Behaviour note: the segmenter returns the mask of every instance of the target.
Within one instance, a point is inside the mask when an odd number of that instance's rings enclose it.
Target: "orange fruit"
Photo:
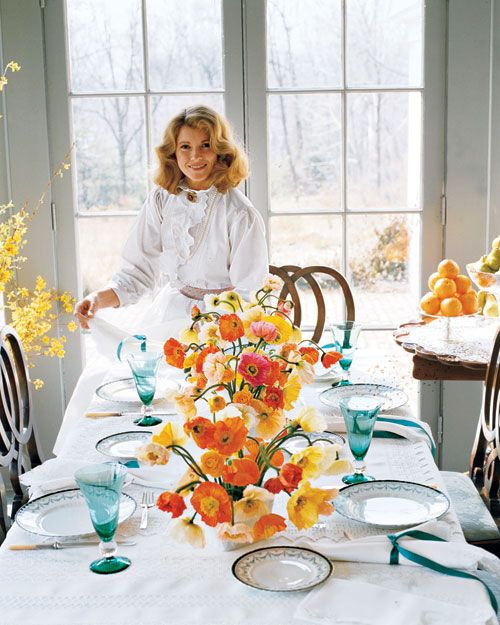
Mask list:
[[[441,277],[436,271],[429,276],[428,283],[428,287],[430,291],[433,291],[435,283]]]
[[[457,287],[453,279],[447,278],[441,278],[435,282],[433,292],[439,299],[443,299],[454,296],[457,291]]]
[[[445,259],[440,262],[438,266],[437,273],[443,278],[452,278],[456,277],[459,273],[460,269],[458,265],[454,260],[450,259]]]
[[[457,294],[461,295],[467,293],[471,288],[472,284],[470,279],[466,275],[458,274],[454,279],[456,286],[457,290]]]
[[[422,310],[424,312],[431,315],[437,315],[440,309],[440,302],[439,298],[435,296],[432,292],[427,292],[421,299],[420,303],[420,307]]]
[[[452,317],[461,315],[463,311],[462,304],[460,300],[456,297],[449,297],[441,300],[440,310],[443,316]]]
[[[464,314],[472,314],[477,312],[479,308],[477,295],[475,291],[471,290],[462,295],[461,294],[459,298],[462,304]]]

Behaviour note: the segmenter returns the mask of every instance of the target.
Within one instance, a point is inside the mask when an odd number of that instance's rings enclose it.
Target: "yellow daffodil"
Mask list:
[[[181,446],[187,443],[188,439],[182,426],[171,422],[167,422],[160,432],[153,435],[152,442],[167,447],[173,445],[177,445]]]
[[[288,341],[292,332],[292,326],[290,322],[282,317],[278,315],[267,315],[261,320],[271,323],[276,326],[278,330],[278,334],[274,340],[270,341],[270,343],[275,344],[279,344],[284,343]]]
[[[299,379],[296,374],[292,373],[289,377],[287,382],[283,388],[284,402],[285,402],[284,409],[289,410],[293,408],[295,402],[298,398],[301,388],[301,384]]]
[[[295,419],[302,429],[307,432],[322,432],[326,429],[327,425],[325,418],[314,406],[305,406],[299,410],[299,411],[296,415]]]
[[[289,462],[302,468],[303,473],[302,474],[303,479],[308,479],[318,477],[321,473],[325,456],[324,448],[317,445],[314,445],[307,447],[303,450],[292,455]]]
[[[270,505],[274,498],[273,494],[263,488],[252,485],[248,485],[243,492],[243,498],[234,503],[234,515],[237,522],[250,520],[262,516],[270,512]]]
[[[203,530],[201,526],[192,522],[190,518],[183,517],[175,519],[170,523],[168,531],[169,535],[177,542],[184,543],[186,542],[195,548],[205,548],[205,538]]]
[[[334,506],[329,502],[337,496],[339,490],[333,489],[326,489],[312,488],[309,482],[305,480],[293,494],[287,502],[287,510],[289,517],[292,522],[299,530],[311,528],[317,522],[319,515],[330,515],[334,510]]]
[[[196,330],[190,328],[186,328],[180,332],[179,338],[180,342],[184,343],[184,344],[188,345],[192,343],[198,343],[199,338]],[[184,365],[185,369],[186,367],[185,363]]]

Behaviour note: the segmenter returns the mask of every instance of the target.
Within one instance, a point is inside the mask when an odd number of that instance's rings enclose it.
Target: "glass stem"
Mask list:
[[[102,557],[107,558],[111,558],[115,556],[117,549],[117,545],[114,539],[108,541],[101,541],[99,545],[100,550]]]
[[[353,462],[354,469],[354,473],[357,475],[363,475],[366,468],[366,464],[365,464],[364,460],[356,460],[356,458]]]

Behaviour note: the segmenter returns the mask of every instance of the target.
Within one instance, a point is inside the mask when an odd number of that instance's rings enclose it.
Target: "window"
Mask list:
[[[422,0],[258,0],[244,3],[237,0],[66,0],[67,50],[70,80],[71,130],[76,143],[75,198],[84,292],[95,288],[117,268],[121,245],[147,190],[156,146],[167,120],[186,105],[203,102],[227,114],[250,149],[252,174],[248,188],[250,196],[267,221],[271,259],[274,264],[327,264],[345,273],[355,292],[357,319],[368,327],[363,340],[393,358],[395,377],[407,359],[392,343],[389,330],[413,315],[420,290],[422,232],[424,228],[422,175],[424,72],[424,4]],[[332,320],[342,314],[340,305],[331,312]]]

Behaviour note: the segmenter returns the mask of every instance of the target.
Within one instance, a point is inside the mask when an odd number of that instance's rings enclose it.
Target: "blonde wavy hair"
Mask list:
[[[217,156],[217,160],[215,164],[209,181],[216,187],[219,192],[224,193],[231,187],[236,187],[240,182],[248,177],[249,172],[248,161],[246,155],[233,136],[232,131],[227,121],[219,114],[211,108],[202,105],[186,108],[169,122],[164,132],[162,144],[155,149],[159,162],[159,166],[155,174],[154,182],[171,193],[176,194],[180,193],[179,184],[184,175],[177,164],[176,156],[177,138],[182,127],[186,126],[196,129],[206,130],[209,136],[210,146]]]

